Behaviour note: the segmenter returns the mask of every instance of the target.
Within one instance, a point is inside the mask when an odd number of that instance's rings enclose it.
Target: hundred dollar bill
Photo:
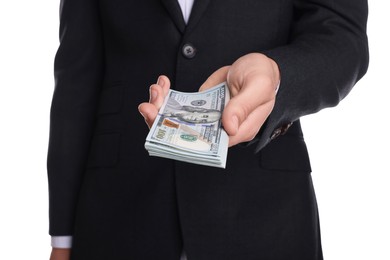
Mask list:
[[[203,92],[189,93],[185,93],[173,90],[170,90],[146,139],[145,146],[151,156],[156,156],[178,160],[203,165],[225,168],[228,148],[228,136],[222,127],[221,122],[223,110],[230,98],[229,90],[225,82],[220,84]]]

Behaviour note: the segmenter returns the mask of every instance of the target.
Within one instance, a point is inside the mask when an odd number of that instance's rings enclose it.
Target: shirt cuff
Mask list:
[[[54,248],[71,248],[72,246],[72,236],[52,236],[51,239],[51,246]]]

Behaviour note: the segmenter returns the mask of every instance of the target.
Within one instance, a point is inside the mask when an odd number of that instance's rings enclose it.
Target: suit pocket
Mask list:
[[[121,133],[104,133],[102,134],[98,134],[94,136],[91,147],[87,164],[87,167],[113,167],[118,163],[119,159],[119,152]]]
[[[276,139],[266,146],[260,153],[260,167],[266,169],[272,170],[289,171],[296,171],[311,172],[311,167],[308,153],[306,145],[302,137],[298,136],[287,136],[282,136]]]

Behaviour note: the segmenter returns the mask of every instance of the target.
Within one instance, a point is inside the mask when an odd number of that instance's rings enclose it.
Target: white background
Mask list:
[[[338,107],[324,110],[317,114],[305,117],[302,122],[312,161],[313,174],[320,213],[324,254],[327,260],[349,259],[360,260],[373,259],[377,260],[390,259],[390,209],[389,205],[390,191],[389,163],[390,131],[389,80],[390,38],[387,28],[390,24],[389,1],[371,0],[368,32],[370,40],[371,60],[369,72],[356,86],[352,92]],[[48,228],[46,161],[49,121],[49,110],[53,86],[53,59],[58,43],[58,12],[59,0],[17,0],[0,2],[0,259],[48,259],[50,247]]]

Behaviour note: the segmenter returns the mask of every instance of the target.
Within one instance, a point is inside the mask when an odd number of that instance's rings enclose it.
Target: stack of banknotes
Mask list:
[[[170,90],[146,139],[145,147],[148,151],[150,156],[157,156],[202,165],[225,168],[228,148],[228,136],[222,127],[221,123],[222,119],[222,112],[230,97],[228,88],[226,83],[222,83],[203,92],[189,93],[185,93],[173,90]]]

